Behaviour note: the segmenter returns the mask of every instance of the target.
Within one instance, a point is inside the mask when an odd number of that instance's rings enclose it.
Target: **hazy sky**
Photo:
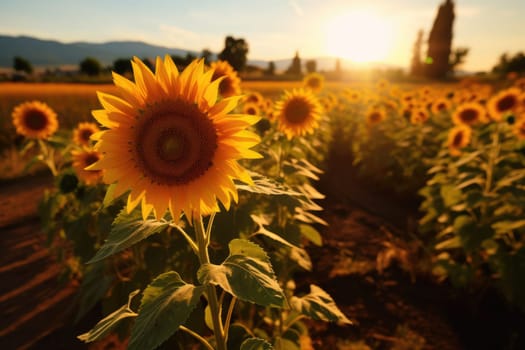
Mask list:
[[[353,56],[365,60],[371,56],[384,62],[407,67],[410,61],[412,48],[418,29],[424,29],[426,38],[431,28],[438,6],[443,0],[214,0],[150,0],[146,1],[124,0],[0,0],[0,34],[15,35],[27,35],[66,42],[82,41],[99,42],[114,40],[138,40],[160,45],[198,51],[207,48],[215,52],[222,50],[227,35],[245,39],[249,45],[248,59],[274,60],[292,57],[298,50],[301,58],[337,55]],[[456,0],[453,47],[470,47],[464,70],[489,70],[503,52],[514,53],[525,50],[525,0]],[[347,22],[360,22],[359,18],[366,18],[358,29],[350,25],[340,30],[341,36],[336,42],[326,39],[334,34],[334,22],[344,27]]]

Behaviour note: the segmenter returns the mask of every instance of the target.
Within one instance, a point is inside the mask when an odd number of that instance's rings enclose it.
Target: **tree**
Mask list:
[[[86,57],[80,64],[80,71],[85,74],[89,76],[96,76],[100,74],[102,70],[102,66],[98,60],[92,57]]]
[[[498,63],[494,66],[492,70],[493,72],[501,75],[505,75],[511,72],[521,73],[525,73],[525,55],[523,52],[519,52],[510,58],[508,53],[502,54]]]
[[[243,38],[237,39],[231,36],[227,36],[225,40],[225,47],[218,56],[219,59],[227,61],[236,71],[241,72],[245,68],[247,61],[247,56],[249,49],[247,42]]]
[[[423,36],[424,32],[420,29],[418,32],[416,41],[415,42],[413,47],[413,51],[410,68],[410,74],[413,76],[418,76],[422,75],[423,72],[421,58],[421,50],[423,42]]]
[[[132,71],[131,58],[119,58],[113,62],[113,71],[121,75],[123,75],[127,73],[131,73]]]
[[[265,75],[270,76],[274,76],[275,74],[275,63],[272,61],[270,61],[267,68],[264,72]]]
[[[452,51],[451,56],[449,62],[450,72],[454,72],[457,68],[463,64],[464,64],[466,56],[468,55],[469,49],[470,48],[462,47],[458,47]]]
[[[317,68],[317,64],[315,60],[308,60],[305,64],[306,71],[309,73],[313,73],[316,72]]]
[[[213,53],[208,49],[203,49],[200,56],[202,58],[204,58],[205,64],[209,64],[211,61]]]
[[[451,54],[452,37],[453,37],[452,29],[455,16],[454,11],[454,3],[450,0],[446,0],[445,3],[441,4],[429,35],[428,42],[428,46],[425,70],[426,77],[437,79],[445,78],[450,69],[449,59]]]
[[[299,57],[299,53],[296,51],[295,57],[293,58],[290,66],[287,70],[286,73],[292,75],[299,76],[302,74],[301,65],[301,60]]]
[[[31,63],[27,60],[19,56],[15,56],[13,62],[13,67],[15,71],[22,71],[28,74],[32,74],[33,70]]]

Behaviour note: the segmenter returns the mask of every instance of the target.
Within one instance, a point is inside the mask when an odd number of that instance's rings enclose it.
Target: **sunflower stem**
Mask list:
[[[210,308],[214,334],[217,346],[217,350],[226,350],[226,341],[224,333],[224,330],[221,318],[221,306],[218,301],[216,289],[213,285],[209,284],[206,287],[206,292],[208,301]],[[210,262],[208,251],[209,239],[209,234],[207,238],[202,217],[199,215],[194,221],[195,232],[198,248],[198,254],[200,265],[209,264]],[[210,231],[211,234],[211,228],[207,227]]]

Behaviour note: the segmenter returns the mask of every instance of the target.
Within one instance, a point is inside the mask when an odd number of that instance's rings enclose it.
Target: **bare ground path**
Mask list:
[[[58,279],[60,267],[46,246],[45,237],[41,232],[37,211],[38,202],[46,188],[51,187],[52,179],[47,174],[22,178],[18,180],[0,183],[0,334],[0,349],[26,349],[35,348],[40,340],[68,322],[77,288],[75,284],[59,284]]]

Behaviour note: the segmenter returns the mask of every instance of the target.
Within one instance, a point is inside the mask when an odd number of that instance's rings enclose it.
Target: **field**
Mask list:
[[[524,278],[525,141],[525,84],[519,80],[500,81],[490,85],[478,82],[400,84],[382,80],[364,83],[322,81],[320,92],[304,91],[305,81],[268,82],[242,81],[243,94],[260,98],[248,113],[249,99],[241,101],[234,112],[260,115],[263,119],[249,129],[261,139],[253,148],[264,158],[238,160],[252,174],[253,188],[236,181],[240,200],[228,211],[221,195],[219,212],[203,222],[214,229],[206,263],[192,255],[198,241],[176,234],[182,230],[197,238],[199,221],[173,220],[172,204],[163,219],[152,216],[166,208],[159,204],[144,219],[136,208],[125,213],[126,197],[109,198],[107,184],[91,180],[74,167],[74,130],[80,122],[95,122],[90,111],[102,108],[95,92],[118,95],[115,85],[0,83],[0,170],[2,250],[2,291],[0,308],[4,309],[0,348],[59,349],[88,349],[121,348],[130,343],[162,348],[199,349],[199,343],[214,342],[212,322],[212,295],[184,301],[193,304],[182,321],[167,306],[159,306],[159,321],[180,324],[204,336],[204,341],[190,332],[151,329],[139,316],[148,306],[146,297],[135,322],[160,340],[154,344],[129,334],[139,303],[130,299],[136,289],[148,290],[151,297],[168,302],[152,288],[178,288],[160,283],[174,270],[187,288],[217,287],[226,325],[231,326],[229,344],[232,349],[247,339],[263,339],[278,349],[519,349],[525,347]],[[18,134],[10,116],[17,105],[38,99],[55,110],[60,128],[48,139],[32,141]],[[302,91],[294,96],[300,101],[315,101],[316,121],[301,134],[281,120],[284,91]],[[126,303],[130,294],[125,322],[113,315],[109,338],[87,332],[99,321]],[[238,264],[256,269],[247,276],[232,268],[231,275],[217,276],[221,270],[208,271],[201,266],[225,266],[234,256]],[[490,108],[507,95],[516,96],[516,104],[498,112]],[[241,147],[252,142],[248,133],[235,142]],[[266,297],[260,297],[252,283],[258,282]],[[38,310],[22,307],[28,297]],[[110,252],[104,250],[108,241],[119,247]],[[206,189],[192,188],[206,200]],[[244,288],[236,289],[236,277],[243,281]],[[293,312],[285,308],[283,298],[290,301]],[[241,245],[236,256],[232,243]],[[181,217],[189,217],[183,204]],[[83,339],[88,345],[75,338],[83,332]],[[460,114],[468,107],[473,114]]]

